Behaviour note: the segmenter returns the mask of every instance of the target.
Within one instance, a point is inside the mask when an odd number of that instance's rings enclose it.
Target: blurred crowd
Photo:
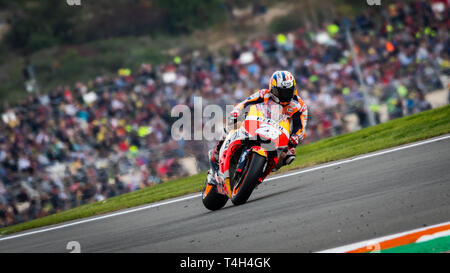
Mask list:
[[[4,101],[0,133],[0,227],[40,217],[70,208],[146,187],[189,174],[183,159],[195,158],[195,168],[201,170],[207,168],[206,150],[211,143],[185,140],[176,141],[171,138],[171,126],[175,120],[170,114],[174,105],[183,104],[192,108],[194,96],[202,97],[203,105],[216,104],[223,106],[239,102],[259,88],[267,88],[270,75],[276,70],[289,70],[295,74],[301,96],[309,107],[310,117],[307,129],[307,142],[350,131],[346,117],[356,115],[360,129],[369,125],[368,114],[364,108],[362,92],[354,69],[342,22],[327,22],[320,26],[304,26],[292,32],[260,37],[230,46],[228,54],[204,51],[195,51],[175,57],[172,62],[157,66],[143,63],[138,71],[133,72],[126,68],[119,70],[116,76],[100,76],[88,82],[79,82],[72,86],[66,86],[42,95],[32,95],[12,108]],[[424,97],[429,91],[446,88],[440,78],[449,74],[450,49],[448,7],[445,3],[443,9],[422,1],[387,5],[382,11],[380,20],[371,9],[351,21],[351,31],[364,82],[370,95],[370,109],[375,113],[376,121],[381,122],[381,109],[385,104],[389,119],[430,109],[431,105]]]

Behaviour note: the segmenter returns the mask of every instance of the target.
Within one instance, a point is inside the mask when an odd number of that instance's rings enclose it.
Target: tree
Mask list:
[[[75,33],[74,29],[78,21],[80,14],[80,8],[70,7],[65,1],[57,0],[48,0],[44,1],[30,0],[18,0],[6,3],[7,7],[12,14],[11,23],[11,28],[6,37],[6,41],[10,47],[17,49],[21,49],[27,54],[42,48],[51,46],[62,43],[69,43],[75,41]]]
[[[224,18],[224,11],[223,1],[217,0],[191,0],[187,1],[183,0],[156,0],[156,5],[159,6],[164,14],[167,31],[174,33],[185,32],[189,32],[195,29],[204,27],[214,23]]]

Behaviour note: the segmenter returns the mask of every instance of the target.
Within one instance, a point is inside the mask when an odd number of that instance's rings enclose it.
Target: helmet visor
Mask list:
[[[277,87],[273,87],[272,93],[279,99],[280,103],[285,103],[290,102],[293,97],[294,93],[295,87],[285,88]]]

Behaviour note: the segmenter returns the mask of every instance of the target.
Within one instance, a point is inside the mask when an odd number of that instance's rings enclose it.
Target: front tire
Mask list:
[[[260,155],[254,152],[250,164],[243,180],[237,190],[233,186],[233,191],[231,195],[231,200],[234,205],[242,205],[247,201],[254,189],[258,185],[258,180],[263,172],[264,165],[266,164],[267,158]]]

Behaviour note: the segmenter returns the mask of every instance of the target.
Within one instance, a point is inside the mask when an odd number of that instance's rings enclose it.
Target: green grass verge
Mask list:
[[[284,168],[285,171],[350,157],[408,143],[425,139],[443,134],[450,133],[450,105],[430,110],[417,114],[401,118],[351,133],[325,139],[300,147],[296,150],[297,158],[292,164]]]
[[[450,105],[430,110],[417,114],[401,118],[355,132],[329,138],[299,147],[297,151],[297,159],[290,165],[285,167],[277,173],[341,159],[424,139],[444,134],[450,133]],[[114,211],[192,193],[201,191],[203,186],[206,173],[204,172],[196,175],[167,182],[144,189],[114,197],[101,202],[88,204],[38,219],[0,229],[0,234],[4,235],[29,229],[40,227]]]

